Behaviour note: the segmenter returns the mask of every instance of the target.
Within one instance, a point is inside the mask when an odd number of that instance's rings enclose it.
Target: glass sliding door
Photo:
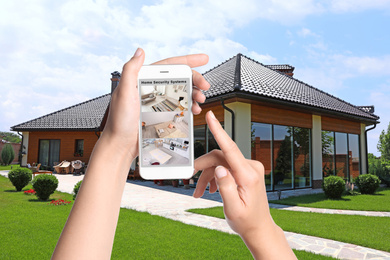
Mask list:
[[[252,160],[256,160],[261,162],[264,166],[265,170],[265,182],[267,190],[272,190],[272,131],[272,125],[268,124],[259,123],[253,122],[252,124],[251,137],[251,156]]]
[[[274,190],[292,189],[293,187],[292,175],[293,167],[292,169],[293,150],[292,135],[293,127],[275,125],[274,128],[273,150],[274,160]]]
[[[195,126],[194,129],[194,155],[196,159],[206,153],[206,125],[201,125],[199,126]]]
[[[38,163],[41,163],[41,167],[44,168],[51,168],[54,164],[55,162],[59,162],[60,148],[60,140],[39,140],[39,154]]]
[[[294,170],[295,188],[311,187],[311,141],[310,143],[311,137],[311,133],[310,129],[304,128],[294,127],[294,150],[295,148],[294,155]]]
[[[360,154],[359,135],[355,134],[348,134],[348,149],[349,147],[348,157],[349,163],[348,161],[349,167],[349,178],[355,178],[359,176],[360,172]]]
[[[322,131],[322,163],[323,177],[327,177],[335,174],[334,150],[334,132],[328,131]]]
[[[347,141],[348,141],[346,133],[342,133],[336,132],[335,135],[335,151],[336,171],[336,175],[341,177],[344,179],[348,179],[348,146]]]

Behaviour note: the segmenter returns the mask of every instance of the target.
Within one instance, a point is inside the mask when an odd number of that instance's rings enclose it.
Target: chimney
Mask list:
[[[112,76],[111,81],[112,81],[111,88],[111,94],[113,93],[116,88],[119,84],[120,78],[121,78],[121,74],[117,71],[113,71],[115,72],[111,73]]]

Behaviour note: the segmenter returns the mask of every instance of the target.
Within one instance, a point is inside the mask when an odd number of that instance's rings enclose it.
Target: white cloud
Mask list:
[[[390,9],[390,1],[386,0],[332,0],[329,8],[330,8],[331,11],[339,13],[351,12],[355,12],[367,10],[372,9],[377,9],[381,10],[386,9]]]

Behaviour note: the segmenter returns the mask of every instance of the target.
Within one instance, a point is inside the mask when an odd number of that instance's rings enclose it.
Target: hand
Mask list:
[[[197,198],[202,196],[208,183],[210,184],[210,193],[215,192],[218,188],[223,201],[225,218],[230,227],[241,236],[244,241],[255,258],[266,259],[296,259],[288,244],[283,232],[274,222],[270,214],[264,179],[264,167],[260,162],[246,159],[244,157],[235,143],[223,129],[211,110],[210,110],[206,115],[206,120],[210,130],[211,131],[221,150],[215,150],[195,160],[195,172],[202,170],[194,195]]]
[[[139,48],[131,59],[124,65],[120,82],[118,86],[112,95],[110,104],[109,113],[103,136],[108,136],[111,142],[118,141],[118,148],[123,148],[124,153],[130,153],[130,158],[135,158],[138,154],[138,124],[140,112],[140,103],[137,85],[137,77],[140,69],[144,62],[145,54],[143,50]],[[199,72],[193,71],[193,85],[197,87],[193,87],[193,101],[192,110],[194,114],[199,114],[201,109],[197,102],[204,103],[205,97],[200,90],[208,90],[210,85]],[[208,60],[208,56],[204,54],[197,54],[168,58],[152,64],[185,64],[191,67],[197,67],[207,64]]]

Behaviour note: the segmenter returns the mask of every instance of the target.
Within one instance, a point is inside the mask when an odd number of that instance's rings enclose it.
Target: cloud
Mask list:
[[[390,2],[387,0],[336,0],[332,0],[330,4],[329,9],[333,12],[339,13],[354,12],[358,12],[372,9],[376,9],[381,10],[385,9],[389,10],[390,8]]]

